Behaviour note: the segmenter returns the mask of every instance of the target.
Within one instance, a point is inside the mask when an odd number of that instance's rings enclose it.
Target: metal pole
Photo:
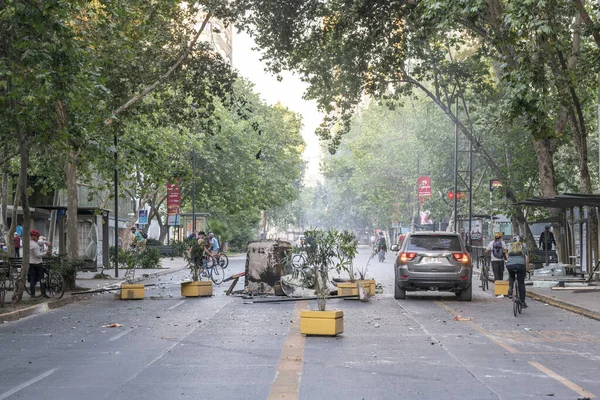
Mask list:
[[[455,125],[455,154],[454,177],[454,227],[453,232],[457,232],[457,224],[458,220],[457,205],[458,189],[457,191],[458,183],[458,140],[459,136],[458,117],[458,96],[456,99],[456,116],[457,122]],[[470,230],[469,235],[470,237]]]
[[[193,220],[192,229],[193,233],[196,233],[196,224],[195,205],[196,185],[195,164],[195,150],[192,150],[192,161],[193,177],[192,175],[193,183],[192,204],[192,208]]]
[[[421,206],[419,194],[419,189],[420,169],[420,158],[417,158],[417,174],[418,178],[417,185],[417,219],[419,227],[420,227],[421,223],[421,219],[420,214],[421,210]]]
[[[473,157],[473,146],[471,141],[469,141],[469,226],[469,232],[471,232],[472,228],[472,193],[473,173],[473,169],[472,165]],[[470,234],[469,237],[468,244],[472,246],[472,239]],[[482,224],[482,236],[483,234],[483,222]]]
[[[114,136],[114,163],[115,161],[114,170],[114,212],[115,234],[115,248],[114,259],[115,277],[118,277],[118,262],[119,244],[118,237],[119,239],[118,218],[118,169],[117,165],[118,159],[118,153],[117,149],[118,141],[116,130]]]

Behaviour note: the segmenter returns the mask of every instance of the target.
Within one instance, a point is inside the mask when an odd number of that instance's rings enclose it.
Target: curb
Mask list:
[[[65,297],[58,300],[53,301],[45,302],[21,309],[6,313],[0,315],[0,323],[15,321],[25,317],[50,311],[50,310],[61,307],[79,300],[87,299],[89,297],[80,295]]]
[[[533,292],[527,290],[526,295],[532,299],[546,303],[558,308],[560,308],[592,319],[600,321],[600,313],[577,306],[570,303],[566,302],[550,297]]]
[[[21,309],[6,313],[0,314],[0,323],[11,322],[33,315],[44,313],[49,311],[72,303],[76,301],[88,299],[90,296],[84,294],[67,296],[57,300],[45,302]],[[187,268],[183,267],[181,268],[174,268],[154,273],[148,274],[145,276],[134,278],[134,282],[139,282],[143,280],[168,274],[178,272]],[[117,283],[106,286],[108,287],[117,285],[119,286],[128,281],[124,280]]]

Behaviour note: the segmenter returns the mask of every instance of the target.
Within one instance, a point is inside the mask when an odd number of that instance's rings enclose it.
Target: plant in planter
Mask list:
[[[353,234],[332,229],[325,231],[314,229],[305,232],[306,242],[306,266],[312,269],[315,280],[318,311],[302,310],[301,315],[301,333],[309,335],[336,335],[343,332],[343,312],[339,310],[335,311],[326,311],[326,301],[329,294],[328,284],[330,271],[340,272],[343,270],[348,271],[356,254],[357,243]]]
[[[198,243],[198,241],[194,240],[189,243],[190,245],[189,249],[184,254],[184,259],[187,261],[192,274],[192,282],[182,282],[181,287],[181,294],[185,297],[195,297],[212,296],[212,281],[200,281],[199,277],[201,269],[203,266],[204,246]]]
[[[335,271],[338,273],[342,271],[349,271],[353,260],[357,252],[357,243],[353,234],[346,231],[342,232],[332,229],[325,231],[316,229],[306,231],[304,234],[306,238],[306,265],[313,270],[316,281],[316,295],[318,299],[318,309],[324,312],[326,305],[326,300],[329,293],[328,284],[330,271]]]

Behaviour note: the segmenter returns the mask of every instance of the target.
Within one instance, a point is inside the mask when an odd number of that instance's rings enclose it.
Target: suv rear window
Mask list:
[[[462,251],[461,245],[458,236],[450,235],[438,235],[432,236],[417,235],[411,236],[405,251],[434,251],[438,250],[455,251]]]

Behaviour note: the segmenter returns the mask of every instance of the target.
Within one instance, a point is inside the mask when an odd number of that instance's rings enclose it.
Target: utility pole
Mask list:
[[[457,206],[458,194],[458,150],[459,130],[458,121],[455,125],[455,150],[454,181],[454,197],[453,201],[454,213],[454,225],[453,232],[457,232],[458,220]],[[458,95],[456,101],[456,109],[455,111],[457,121],[458,119]]]
[[[195,171],[196,173],[195,162],[195,150],[192,150],[192,171],[193,169],[192,178],[193,182],[192,203],[192,214],[193,219],[192,230],[193,233],[196,233],[196,223],[195,206],[196,184],[196,176]]]
[[[118,241],[119,237],[118,218],[118,153],[117,149],[118,141],[116,129],[115,127],[112,128],[115,129],[114,136],[114,196],[114,213],[115,235],[114,239],[115,241],[114,246],[115,250],[114,254],[114,258],[115,278],[119,276],[118,273],[118,258],[119,248]]]

